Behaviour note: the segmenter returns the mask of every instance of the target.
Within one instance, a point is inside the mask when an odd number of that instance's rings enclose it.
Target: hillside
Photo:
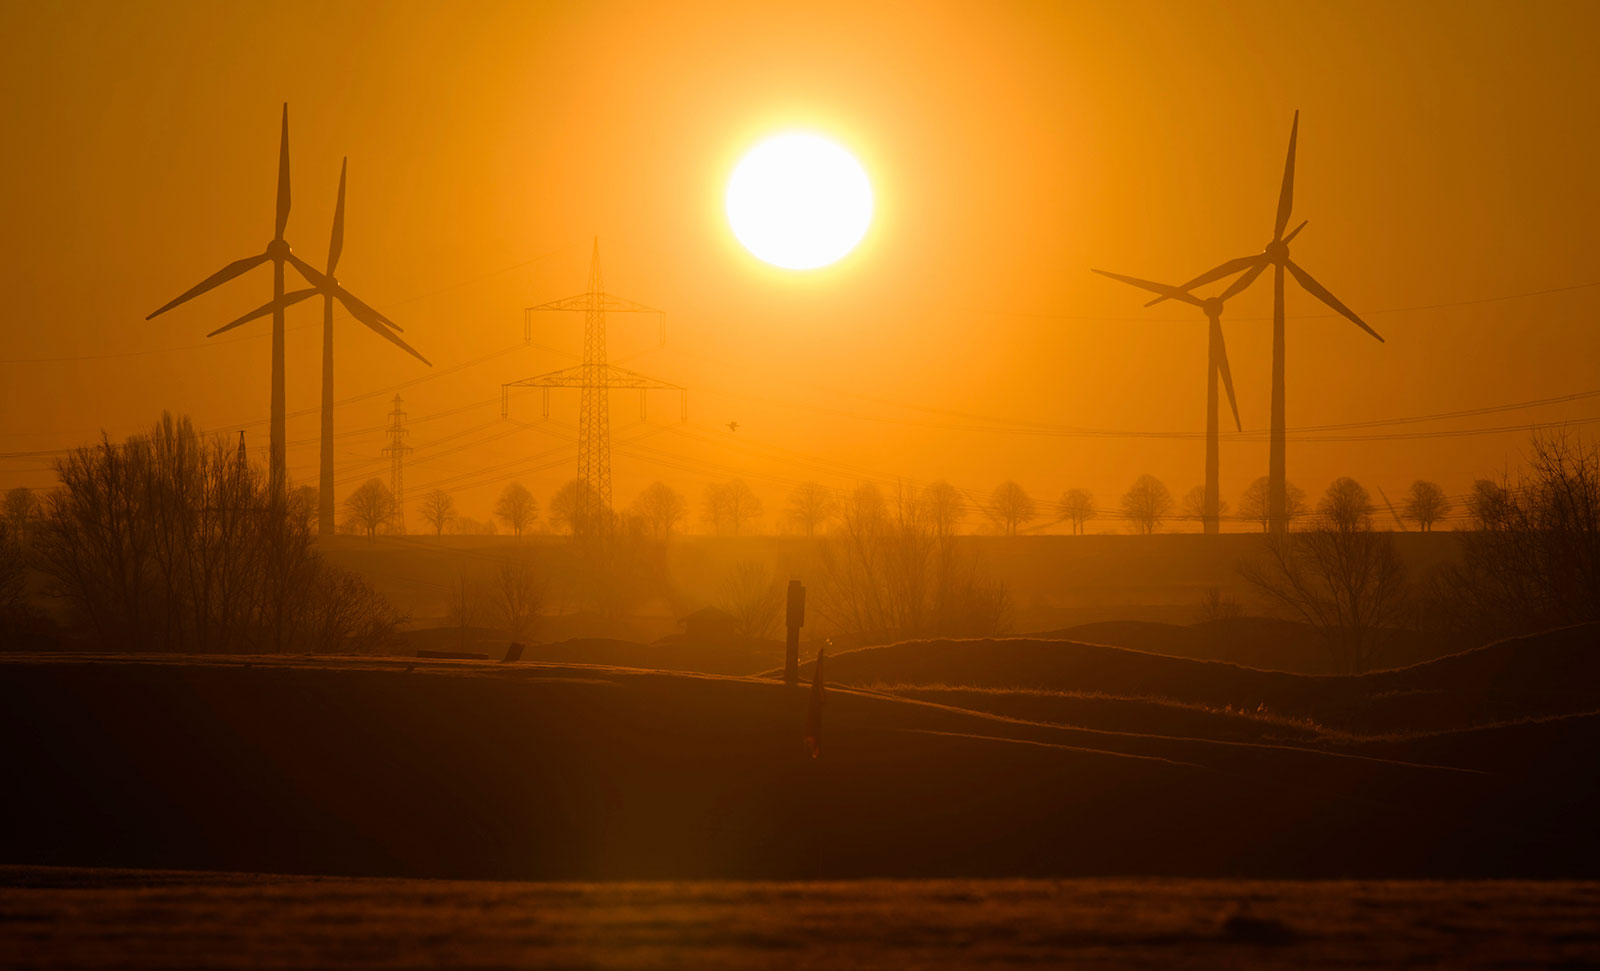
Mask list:
[[[386,660],[138,658],[0,659],[0,729],[17,741],[0,753],[0,770],[14,783],[0,827],[0,859],[24,863],[523,879],[1101,874],[1273,875],[1277,876],[1600,873],[1600,858],[1586,851],[1523,855],[1511,863],[1489,851],[1507,820],[1536,815],[1493,775],[1299,747],[1054,727],[838,686],[827,694],[822,759],[806,758],[800,737],[808,691],[766,681],[591,666]],[[1537,814],[1545,832],[1560,832],[1578,822]]]
[[[1585,625],[1513,639],[1408,667],[1354,677],[1301,675],[1094,644],[1029,638],[913,641],[843,652],[827,659],[828,679],[855,685],[920,686],[942,685],[994,689],[1024,689],[1067,696],[1098,695],[1132,699],[1160,699],[1199,709],[1258,710],[1361,734],[1457,729],[1529,718],[1576,714],[1600,709],[1600,625]],[[1074,723],[1063,699],[1059,718],[1039,709],[1032,717]]]

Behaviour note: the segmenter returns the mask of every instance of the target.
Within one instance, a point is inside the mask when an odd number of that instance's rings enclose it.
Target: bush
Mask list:
[[[136,651],[221,652],[332,651],[374,647],[400,620],[393,610],[358,577],[328,567],[315,553],[309,522],[269,496],[261,474],[223,440],[198,436],[188,420],[166,415],[147,434],[76,450],[55,464],[61,486],[49,495],[33,543],[35,561],[69,609],[73,623],[107,649]]]

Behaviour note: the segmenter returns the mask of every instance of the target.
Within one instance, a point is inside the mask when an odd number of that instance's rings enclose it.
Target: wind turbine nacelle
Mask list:
[[[266,250],[266,254],[275,261],[282,261],[287,259],[291,252],[291,248],[285,240],[279,239],[275,239],[268,243]]]
[[[1289,251],[1287,241],[1278,240],[1270,243],[1265,247],[1264,252],[1271,262],[1278,264],[1284,264],[1288,259]]]

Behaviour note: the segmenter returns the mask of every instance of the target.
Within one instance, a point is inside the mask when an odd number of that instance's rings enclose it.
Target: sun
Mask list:
[[[795,132],[775,135],[750,148],[735,168],[726,188],[725,205],[731,230],[751,254],[770,264],[790,270],[810,270],[834,263],[852,251],[865,236],[873,216],[873,193],[865,170],[851,154],[835,142],[816,134]]]

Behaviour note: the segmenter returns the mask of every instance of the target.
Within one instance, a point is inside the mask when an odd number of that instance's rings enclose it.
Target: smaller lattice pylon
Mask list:
[[[406,413],[403,409],[401,396],[397,393],[393,400],[393,409],[390,414],[391,424],[387,429],[389,441],[381,451],[391,458],[391,492],[395,503],[390,526],[394,532],[402,535],[406,533],[404,513],[404,456],[414,451],[406,442],[409,433],[404,424]]]

